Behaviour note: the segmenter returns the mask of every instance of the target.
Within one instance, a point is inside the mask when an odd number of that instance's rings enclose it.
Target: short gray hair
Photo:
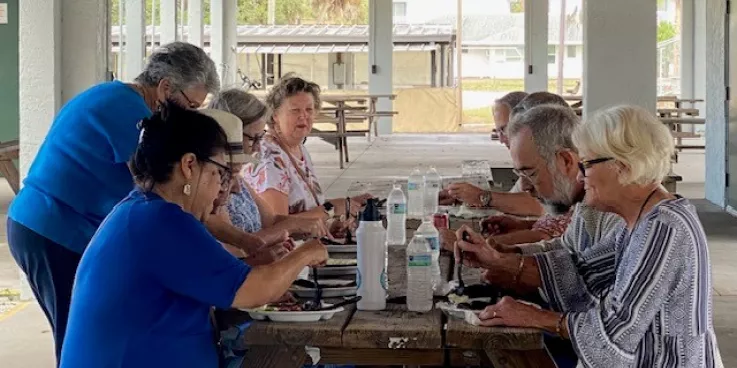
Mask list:
[[[572,140],[572,136],[573,132],[580,122],[579,118],[571,108],[552,104],[546,104],[534,107],[520,114],[515,115],[509,123],[508,132],[510,139],[512,139],[525,129],[529,129],[538,152],[543,158],[551,162],[557,152],[563,149],[567,149],[574,152],[578,152]]]
[[[496,100],[495,99],[495,103],[508,106],[511,111],[515,107],[528,96],[528,93],[521,91],[515,91],[507,94]]]
[[[660,183],[670,170],[672,157],[674,153],[674,140],[670,130],[649,111],[641,107],[635,106],[621,105],[597,111],[574,131],[573,140],[582,153],[593,158],[608,157],[624,164],[629,168],[628,172],[619,175],[620,183],[624,185],[631,184],[645,185],[653,183]]]
[[[241,120],[244,127],[261,119],[268,116],[269,110],[266,105],[255,96],[242,89],[236,88],[232,88],[221,91],[208,103],[208,108],[222,110],[231,113],[236,116]]]
[[[542,91],[543,92],[535,92],[528,95],[513,108],[511,115],[515,115],[529,110],[534,107],[546,104],[550,104],[562,106],[570,108],[570,105],[560,96],[556,94]]]
[[[295,76],[291,76],[288,78],[282,78],[276,85],[275,84],[267,95],[266,100],[267,106],[271,109],[272,113],[276,113],[277,109],[284,103],[287,98],[294,96],[300,93],[310,93],[313,97],[315,110],[319,112],[321,105],[321,98],[320,100],[321,89],[317,84]],[[274,125],[273,117],[266,123],[270,126]]]
[[[148,59],[143,71],[135,80],[137,82],[145,86],[152,87],[158,86],[161,80],[167,79],[175,90],[182,90],[196,86],[203,86],[210,93],[216,93],[220,88],[220,83],[215,64],[201,48],[185,42],[173,42],[161,46],[154,51]]]

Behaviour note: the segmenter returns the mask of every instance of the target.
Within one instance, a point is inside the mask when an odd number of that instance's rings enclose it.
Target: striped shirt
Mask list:
[[[593,246],[582,251],[559,250],[536,255],[540,270],[544,292],[554,309],[568,313],[568,329],[581,366],[586,367],[713,367],[721,365],[712,323],[712,290],[711,269],[705,234],[694,208],[685,198],[661,202],[644,215],[632,231],[622,227]],[[573,269],[559,269],[566,256],[575,267],[574,277],[562,274]]]

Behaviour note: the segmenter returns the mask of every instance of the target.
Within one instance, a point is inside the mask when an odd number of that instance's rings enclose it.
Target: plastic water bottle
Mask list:
[[[424,207],[424,177],[416,167],[412,172],[408,179],[408,217],[417,219],[421,219],[423,217]]]
[[[425,175],[424,180],[424,216],[431,216],[438,212],[439,194],[441,186],[441,177],[435,168],[431,166]]]
[[[423,236],[427,241],[430,246],[432,255],[432,279],[433,290],[439,291],[442,285],[441,274],[439,266],[440,244],[439,232],[434,225],[431,217],[425,217],[422,223],[415,232],[416,235]]]
[[[390,193],[387,200],[387,245],[404,245],[406,242],[406,229],[407,207],[407,200],[399,184],[395,183],[393,189]]]
[[[369,199],[364,210],[356,233],[357,243],[357,258],[358,270],[356,282],[358,286],[357,295],[363,297],[356,305],[359,310],[382,310],[386,308],[387,287],[386,270],[387,249],[386,244],[386,232],[383,226],[375,199]]]
[[[432,266],[432,252],[428,240],[419,235],[415,235],[410,242],[406,250],[407,258],[407,307],[409,311],[420,312],[426,312],[432,310],[433,292],[431,280]]]

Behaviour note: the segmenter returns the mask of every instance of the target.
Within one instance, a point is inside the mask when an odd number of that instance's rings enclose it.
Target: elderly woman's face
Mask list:
[[[300,142],[310,134],[316,113],[315,108],[315,102],[312,94],[304,92],[300,92],[293,96],[286,98],[282,105],[275,111],[273,119],[281,135],[285,138]]]
[[[581,161],[579,165],[581,169],[578,175],[578,180],[583,183],[585,191],[585,203],[590,206],[601,210],[605,210],[618,201],[621,191],[621,185],[619,181],[619,170],[614,166],[614,161],[607,158],[598,157],[591,155],[586,155],[581,157]]]
[[[265,118],[262,118],[257,121],[252,123],[245,126],[243,132],[243,147],[245,155],[250,155],[259,150],[259,144],[264,135],[266,131],[266,122]]]

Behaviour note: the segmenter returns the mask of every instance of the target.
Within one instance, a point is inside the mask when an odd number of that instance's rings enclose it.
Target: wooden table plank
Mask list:
[[[327,348],[325,349],[320,349],[321,358],[319,364],[326,364],[363,365],[382,366],[405,365],[415,366],[419,365],[442,366],[444,361],[444,351],[441,349],[432,350],[416,349],[345,349]]]
[[[343,348],[388,349],[442,349],[442,311],[434,309],[425,313],[409,312],[405,305],[393,304],[388,304],[385,311],[356,311],[343,333]]]
[[[449,318],[447,322],[446,339],[446,343],[449,347],[465,349],[478,349],[486,351],[495,350],[534,350],[543,348],[543,336],[540,331],[533,329],[512,328],[504,327],[487,327],[473,326],[462,320],[453,318]]]

